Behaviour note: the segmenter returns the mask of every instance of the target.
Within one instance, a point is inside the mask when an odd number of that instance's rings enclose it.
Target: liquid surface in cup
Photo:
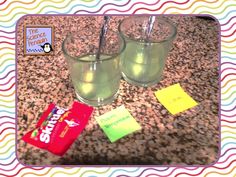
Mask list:
[[[135,82],[143,83],[144,85],[150,83],[154,82],[158,82],[161,78],[162,73],[163,71],[165,60],[164,52],[160,49],[164,48],[160,45],[161,46],[155,46],[155,47],[151,45],[140,44],[131,41],[127,43],[126,49],[122,55],[121,58],[121,67],[123,75],[129,80],[133,80]]]
[[[112,98],[118,91],[120,78],[121,77],[120,73],[118,60],[105,60],[111,56],[103,55],[100,56],[100,61],[96,62],[96,55],[89,55],[79,59],[82,61],[73,64],[71,71],[72,81],[78,98],[83,100],[84,102],[88,102],[89,104],[94,105],[99,104],[99,102],[103,102],[104,100]],[[84,61],[92,61],[90,62],[82,62]]]

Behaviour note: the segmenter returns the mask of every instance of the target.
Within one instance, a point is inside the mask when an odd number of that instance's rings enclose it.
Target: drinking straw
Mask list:
[[[146,77],[146,76],[149,72],[150,64],[151,60],[150,62],[150,44],[149,46],[150,41],[150,37],[154,24],[156,17],[154,16],[150,16],[148,20],[148,22],[147,27],[145,31],[145,35],[144,42],[145,40],[144,50],[146,54],[144,57],[146,58],[146,68],[143,72],[144,77]]]
[[[98,49],[96,56],[96,60],[99,60],[100,59],[101,49],[103,45],[106,33],[107,33],[108,25],[108,21],[109,23],[110,17],[108,16],[104,16],[104,22],[100,32],[99,40],[99,44]]]
[[[156,17],[154,16],[150,16],[148,22],[148,26],[146,32],[146,42],[149,42],[150,35],[153,28]]]

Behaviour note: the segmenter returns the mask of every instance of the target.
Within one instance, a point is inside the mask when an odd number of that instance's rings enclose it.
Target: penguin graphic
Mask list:
[[[40,45],[43,49],[45,53],[51,53],[49,52],[53,51],[52,47],[50,43],[45,43],[44,45]]]

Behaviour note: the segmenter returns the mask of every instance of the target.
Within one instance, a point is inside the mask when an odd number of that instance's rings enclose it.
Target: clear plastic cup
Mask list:
[[[74,34],[71,34],[67,36],[62,45],[62,49],[67,62],[70,74],[75,91],[78,99],[83,102],[90,105],[94,106],[98,106],[110,103],[116,98],[118,92],[120,81],[121,75],[119,62],[120,58],[120,54],[124,51],[125,47],[125,43],[123,38],[117,33],[108,30],[106,36],[104,40],[104,44],[101,49],[101,54],[99,59],[96,59],[96,55],[98,50],[99,36],[99,30],[95,30],[91,33],[88,33],[85,29]]]
[[[121,36],[125,39],[126,45],[125,51],[121,54],[121,69],[123,78],[128,82],[135,85],[147,87],[158,83],[161,79],[165,64],[166,59],[172,45],[172,43],[177,33],[176,27],[169,21],[163,18],[157,17],[154,23],[153,28],[148,39],[147,38],[146,32],[148,25],[149,16],[132,16],[125,19],[120,23],[119,28],[119,32]]]

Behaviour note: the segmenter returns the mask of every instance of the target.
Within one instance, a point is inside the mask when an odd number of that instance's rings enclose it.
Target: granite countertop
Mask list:
[[[117,165],[121,164],[128,165],[195,164],[207,164],[215,162],[218,157],[219,129],[218,106],[218,56],[218,27],[216,21],[203,19],[191,16],[168,16],[177,26],[178,33],[173,45],[173,48],[168,56],[163,78],[160,83],[148,88],[133,86],[121,79],[120,92],[118,97],[112,104],[96,108],[90,119],[88,124],[82,133],[63,157],[56,156],[46,151],[32,146],[21,140],[22,136],[34,128],[41,114],[51,101],[62,107],[69,107],[76,98],[72,84],[69,78],[67,67],[61,48],[62,42],[68,32],[75,32],[81,28],[87,28],[91,33],[94,28],[100,28],[102,17],[64,16],[27,16],[19,20],[17,31],[17,67],[18,71],[17,90],[17,111],[18,115],[17,120],[17,155],[20,161],[25,164],[38,165],[52,165],[63,164],[83,165],[98,164],[103,165],[108,164]],[[124,105],[142,127],[142,130],[131,134],[121,139],[114,143],[110,143],[108,139],[96,122],[95,117],[103,114],[121,105]],[[55,32],[55,46],[53,55],[41,56],[24,56],[23,51],[23,28],[24,24],[35,25],[53,25]],[[179,82],[182,87],[200,105],[173,116],[159,103],[154,95],[154,91],[174,84]],[[123,16],[112,17],[110,28],[115,30],[120,20],[124,18]]]

